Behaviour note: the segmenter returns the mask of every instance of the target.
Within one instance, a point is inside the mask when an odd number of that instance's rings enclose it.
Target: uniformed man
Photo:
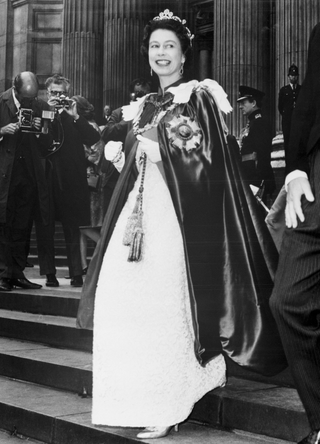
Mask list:
[[[272,194],[275,188],[275,181],[271,163],[272,135],[268,124],[263,117],[261,111],[262,99],[266,93],[247,86],[239,86],[239,97],[237,100],[240,109],[248,119],[246,127],[241,131],[240,138],[240,148],[241,158],[244,176],[250,184],[260,188],[264,188],[263,200],[265,201],[267,196]]]
[[[282,127],[284,142],[285,155],[287,155],[288,144],[289,140],[292,112],[295,107],[296,103],[301,87],[298,83],[299,74],[297,65],[292,64],[289,68],[288,73],[289,83],[281,88],[279,92],[278,105],[278,109],[282,117]]]

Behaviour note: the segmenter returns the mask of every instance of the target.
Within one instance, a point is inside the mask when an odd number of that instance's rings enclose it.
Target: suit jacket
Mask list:
[[[65,110],[53,121],[53,132],[55,139],[59,138],[62,142],[61,147],[48,158],[49,167],[52,171],[53,182],[53,186],[59,188],[59,202],[60,210],[63,211],[65,220],[69,221],[70,225],[82,226],[86,226],[90,224],[90,211],[89,190],[87,182],[87,163],[85,155],[84,145],[93,145],[100,140],[100,133],[85,118],[81,116],[75,121]]]
[[[320,137],[320,22],[312,30],[309,41],[307,70],[305,78],[300,91],[297,103],[292,115],[291,128],[287,159],[287,173],[297,169],[309,172],[308,157],[319,141]]]
[[[0,142],[0,223],[6,223],[6,211],[9,187],[11,181],[13,165],[17,149],[23,148],[24,153],[30,163],[33,167],[32,170],[37,186],[39,208],[44,223],[48,223],[49,211],[49,200],[44,170],[41,158],[52,144],[52,137],[50,133],[46,135],[44,134],[36,135],[32,133],[24,133],[18,132],[13,135],[5,135]],[[14,102],[12,94],[12,87],[0,95],[0,128],[8,124],[18,122],[17,109]],[[48,109],[48,105],[40,99],[33,102],[33,109],[36,117],[41,117],[43,109]]]

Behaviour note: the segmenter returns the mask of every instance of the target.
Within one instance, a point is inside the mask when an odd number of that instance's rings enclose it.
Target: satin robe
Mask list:
[[[166,179],[177,215],[183,237],[193,321],[195,332],[195,354],[203,365],[221,351],[235,362],[251,370],[267,375],[277,374],[287,366],[277,328],[269,307],[269,298],[272,290],[278,255],[255,199],[248,185],[242,180],[239,164],[237,143],[232,136],[226,137],[218,108],[212,95],[204,88],[192,93],[188,102],[179,105],[167,112],[158,125],[158,138]],[[91,260],[83,290],[78,313],[77,326],[92,330],[95,291],[104,254],[117,219],[137,177],[137,171],[134,160],[138,141],[132,131],[128,134],[125,145],[126,162],[120,176],[102,227],[101,236]],[[196,123],[202,137],[197,137],[194,149],[181,149],[174,131],[185,119]]]

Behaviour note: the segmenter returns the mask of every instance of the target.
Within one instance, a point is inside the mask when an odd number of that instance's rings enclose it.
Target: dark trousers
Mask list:
[[[311,203],[303,199],[303,210],[305,217],[305,222],[299,224],[296,229],[286,229],[284,235],[281,247],[280,257],[274,290],[270,302],[271,308],[276,319],[288,361],[296,387],[306,411],[312,430],[320,429],[320,151],[318,148],[312,155],[312,162],[313,166],[310,177],[310,181],[315,197],[315,201]]]
[[[40,275],[56,274],[55,259],[55,247],[54,243],[55,227],[55,222],[54,218],[51,219],[49,225],[45,225],[37,218],[35,221],[36,236],[40,269]],[[79,275],[82,275],[82,271],[80,251],[80,232],[79,227],[69,225],[65,221],[61,221],[64,233],[69,272],[71,277]]]
[[[14,162],[11,178],[8,195],[6,213],[6,223],[0,226],[0,263],[1,271],[0,276],[3,278],[24,278],[24,270],[26,263],[26,256],[27,246],[30,240],[30,220],[32,220],[38,196],[36,184],[34,179],[29,172],[24,159],[18,159]]]
[[[55,229],[55,222],[57,218],[60,221],[63,227],[66,249],[69,272],[70,277],[82,275],[82,269],[80,249],[80,230],[78,225],[68,219],[65,215],[65,209],[61,193],[58,182],[54,180],[51,169],[48,170],[47,175],[49,185],[50,201],[50,220],[48,225],[44,225],[38,214],[35,220],[35,224],[37,243],[38,254],[40,269],[40,275],[56,274],[55,259],[55,247],[54,243]]]

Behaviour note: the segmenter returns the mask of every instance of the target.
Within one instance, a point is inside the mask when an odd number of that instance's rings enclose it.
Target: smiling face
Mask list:
[[[149,58],[149,62],[152,69],[159,77],[161,87],[163,88],[175,82],[181,78],[180,70],[181,64],[185,62],[185,57],[182,52],[180,40],[174,32],[166,29],[156,29],[151,35],[149,41],[149,50],[148,54]]]

